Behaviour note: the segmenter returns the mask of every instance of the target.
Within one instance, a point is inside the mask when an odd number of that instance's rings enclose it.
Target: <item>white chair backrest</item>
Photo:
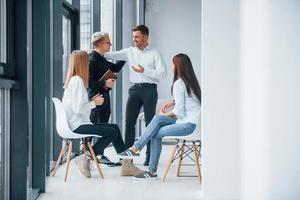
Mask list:
[[[74,133],[70,128],[67,119],[66,115],[65,110],[61,101],[57,98],[52,98],[52,102],[53,101],[56,113],[56,128],[59,135],[64,139],[76,139],[90,137],[96,137],[101,138],[101,136],[92,134],[86,135],[88,134],[80,134]]]
[[[74,138],[74,137],[76,134],[72,132],[70,128],[69,127],[66,115],[62,102],[57,98],[52,98],[52,100],[54,104],[56,115],[56,127],[57,131],[60,136],[60,137],[65,138]]]

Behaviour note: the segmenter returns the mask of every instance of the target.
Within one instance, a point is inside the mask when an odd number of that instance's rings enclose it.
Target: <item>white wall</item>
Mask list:
[[[145,24],[149,27],[150,33],[149,38],[151,46],[157,49],[161,54],[168,70],[168,78],[159,83],[158,90],[159,98],[171,98],[170,90],[173,79],[173,75],[171,67],[171,64],[173,56],[179,53],[184,53],[190,56],[195,71],[200,82],[201,60],[200,61],[201,45],[200,41],[201,37],[201,0],[159,0],[146,0]],[[148,6],[152,4],[153,2],[155,6]]]
[[[202,30],[202,95],[203,99],[202,106],[203,111],[202,116],[203,152],[203,194],[206,199],[240,199],[241,188],[240,145],[240,59],[239,8],[239,0],[207,0],[203,1]]]
[[[300,122],[300,40],[300,0],[273,0],[270,6],[271,14],[270,19],[270,56],[271,56],[269,68],[270,68],[269,88],[269,100],[268,113],[269,123],[270,157],[270,199],[291,199],[295,200],[300,198]]]
[[[286,199],[293,200],[300,199],[300,162],[299,155],[300,141],[299,126],[300,116],[300,81],[299,77],[300,73],[300,59],[299,55],[300,45],[300,2],[296,0],[283,1],[277,0],[273,1],[265,0],[258,0],[249,2],[244,0],[242,6],[243,27],[242,32],[243,37],[242,44],[243,60],[242,65],[243,69],[244,93],[243,105],[244,109],[243,152],[244,159],[243,168],[243,195],[244,199],[270,199],[275,200]],[[255,12],[255,16],[251,15]]]
[[[300,2],[296,0],[283,1],[277,0],[230,0],[226,1],[216,0],[208,0],[203,2],[203,37],[202,54],[203,120],[203,140],[204,146],[203,153],[204,157],[203,161],[203,194],[205,199],[216,199],[275,200],[284,199],[293,200],[300,199],[300,161],[299,157],[300,147],[300,113],[300,55]]]
[[[268,119],[269,121],[268,110],[269,98],[268,94],[269,86],[268,82],[271,69],[269,68],[270,62],[269,36],[270,32],[269,28],[270,24],[269,16],[270,14],[268,2],[263,0],[255,0],[251,1],[243,0],[241,2],[241,106],[241,128],[240,132],[241,136],[241,152],[242,170],[241,174],[242,184],[242,195],[245,199],[253,200],[251,199],[262,200],[269,199],[268,193],[269,187],[269,155],[269,151],[270,145],[269,140]]]

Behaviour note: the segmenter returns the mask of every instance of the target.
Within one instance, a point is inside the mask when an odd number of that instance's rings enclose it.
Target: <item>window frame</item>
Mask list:
[[[13,37],[14,39],[13,14],[13,1],[1,0],[5,7],[5,9],[1,6],[1,13],[5,13],[5,30],[2,32],[5,32],[5,48],[3,48],[2,47],[2,43],[1,46],[2,51],[5,49],[5,62],[2,62],[0,58],[0,78],[13,79],[14,79],[15,73],[14,54],[13,50],[14,42]],[[2,19],[1,16],[0,14],[0,19]],[[2,12],[3,10],[4,9],[4,12]],[[0,42],[1,43],[1,39]]]

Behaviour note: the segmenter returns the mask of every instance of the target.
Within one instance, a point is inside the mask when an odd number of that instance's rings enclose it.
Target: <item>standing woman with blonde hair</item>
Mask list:
[[[112,44],[110,40],[109,34],[105,32],[95,32],[92,36],[91,42],[95,48],[89,55],[89,97],[92,98],[96,94],[101,94],[104,99],[104,103],[99,106],[97,105],[91,112],[90,119],[92,123],[108,123],[110,118],[111,112],[110,96],[110,92],[114,84],[115,80],[116,79],[98,80],[109,70],[115,73],[119,72],[125,64],[125,61],[121,61],[113,63],[104,58],[104,53],[109,52]],[[110,166],[118,166],[122,163],[117,162],[117,163],[111,161],[108,157],[104,155],[104,152],[99,152],[98,159],[100,163]]]
[[[65,82],[64,89],[65,89],[62,101],[63,105],[65,109],[68,123],[72,131],[79,134],[95,134],[101,136],[101,140],[97,140],[97,141],[93,146],[96,155],[103,151],[111,142],[113,143],[117,153],[124,151],[125,149],[124,143],[121,136],[119,128],[116,124],[98,123],[100,124],[92,124],[90,120],[90,115],[91,109],[95,108],[98,105],[103,105],[104,99],[101,95],[97,94],[89,101],[88,98],[87,87],[88,89],[88,76],[89,72],[88,61],[88,54],[84,51],[76,50],[71,53],[70,60],[67,75]],[[78,161],[78,166],[81,173],[87,177],[91,177],[89,166],[89,161],[86,156],[82,155]]]

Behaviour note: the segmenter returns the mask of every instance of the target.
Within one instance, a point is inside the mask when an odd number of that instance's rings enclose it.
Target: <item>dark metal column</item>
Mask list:
[[[116,12],[116,21],[115,19],[116,27],[115,33],[116,39],[116,50],[120,50],[123,48],[122,41],[122,19],[123,21],[122,13],[123,15],[122,8],[122,0],[117,0],[115,1],[116,5],[115,4]],[[122,70],[121,70],[118,75],[118,78],[116,82],[116,109],[114,113],[115,114],[116,124],[118,124],[119,127],[122,127],[122,83]]]
[[[18,87],[13,88],[11,91],[11,97],[10,108],[11,116],[10,120],[11,142],[11,160],[10,167],[11,165],[10,178],[10,199],[14,200],[25,199],[27,191],[27,173],[26,169],[27,167],[28,151],[27,141],[28,131],[27,127],[28,119],[27,94],[27,52],[26,48],[27,42],[26,38],[27,30],[27,12],[26,14],[27,1],[23,0],[6,1],[9,3],[9,11],[10,13],[9,18],[10,27],[8,31],[9,39],[8,44],[10,51],[9,60],[12,59],[10,64],[15,63],[15,67],[13,70],[15,75],[14,78],[18,83]],[[8,66],[11,70],[12,65]]]
[[[33,174],[32,179],[32,188],[40,188],[40,192],[45,192],[46,158],[45,156],[46,152],[46,139],[49,134],[48,129],[49,126],[47,121],[50,115],[48,108],[50,103],[49,94],[50,87],[49,86],[49,72],[48,70],[50,66],[50,36],[49,32],[50,24],[50,4],[48,0],[32,0],[32,68],[33,74],[32,78],[33,94],[33,123],[32,130],[33,128],[32,139],[32,158],[33,156],[32,169]]]
[[[101,25],[101,0],[93,0],[93,9],[91,13],[93,15],[91,16],[92,22],[92,28],[91,33],[97,32],[100,31]]]

